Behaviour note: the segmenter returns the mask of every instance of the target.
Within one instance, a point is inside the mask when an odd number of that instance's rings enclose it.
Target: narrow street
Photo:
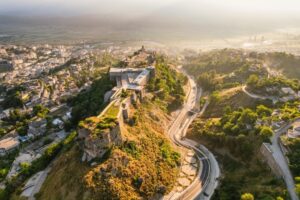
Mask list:
[[[283,178],[286,184],[286,186],[292,200],[299,200],[298,196],[295,191],[295,186],[294,179],[289,168],[289,166],[287,162],[287,160],[281,148],[280,140],[280,136],[288,131],[289,128],[291,127],[292,123],[289,123],[289,124],[283,127],[277,131],[271,139],[272,144],[271,147],[273,152],[273,156],[278,165],[282,171],[283,175],[282,179]]]
[[[299,200],[299,198],[295,191],[295,186],[294,179],[290,171],[289,166],[287,162],[287,160],[281,148],[279,139],[281,135],[287,132],[290,127],[291,127],[292,123],[289,123],[289,124],[281,128],[277,131],[275,133],[271,139],[271,146],[273,153],[272,155],[280,168],[283,174],[283,178],[286,184],[286,186],[292,200]],[[249,97],[257,99],[267,99],[267,97],[265,97],[257,95],[250,93],[246,90],[246,86],[243,86],[243,92],[249,96]]]

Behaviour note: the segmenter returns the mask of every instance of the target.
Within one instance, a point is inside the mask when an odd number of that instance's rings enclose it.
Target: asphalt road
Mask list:
[[[299,200],[299,199],[295,191],[295,186],[294,179],[289,168],[289,166],[286,158],[282,150],[280,142],[280,136],[288,131],[288,130],[292,125],[292,123],[291,123],[287,125],[278,130],[271,139],[272,144],[271,146],[273,153],[272,155],[280,168],[283,174],[283,178],[286,184],[287,189],[292,200]]]
[[[268,97],[263,96],[251,93],[246,90],[247,85],[246,87],[246,85],[242,87],[243,92],[248,95],[248,96],[252,98],[264,100],[268,99]]]
[[[272,144],[271,145],[271,149],[272,147],[273,154],[272,154],[277,164],[280,168],[282,172],[284,181],[285,181],[287,189],[292,200],[299,200],[299,198],[297,195],[295,191],[295,186],[294,179],[290,171],[288,163],[286,158],[281,148],[279,139],[281,135],[287,132],[288,130],[292,125],[292,123],[289,124],[281,128],[277,131],[276,131],[274,135],[271,139]],[[266,97],[254,94],[251,93],[246,90],[246,86],[243,86],[243,92],[249,96],[256,99],[268,99],[268,97]]]
[[[210,199],[217,185],[218,185],[217,180],[219,176],[219,167],[214,158],[212,159],[213,155],[206,149],[204,152],[199,145],[191,140],[183,139],[186,133],[189,126],[199,113],[203,113],[203,111],[195,113],[194,111],[197,110],[197,104],[201,96],[202,91],[201,90],[198,92],[197,86],[193,78],[188,76],[190,87],[191,88],[184,105],[177,117],[174,121],[169,130],[169,135],[171,139],[176,145],[186,147],[184,148],[193,149],[198,158],[200,169],[193,183],[182,192],[179,196],[173,199],[179,200],[200,199]],[[205,109],[207,105],[203,108]],[[193,110],[193,112],[189,111]]]

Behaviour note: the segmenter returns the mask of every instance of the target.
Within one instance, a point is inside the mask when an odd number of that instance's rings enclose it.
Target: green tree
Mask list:
[[[239,123],[248,124],[250,125],[256,122],[257,118],[257,114],[250,109],[243,109],[243,110],[240,117],[238,121]]]
[[[264,126],[262,127],[261,128],[259,134],[264,140],[266,140],[270,138],[273,134],[273,131],[270,127]]]
[[[4,179],[6,176],[8,172],[8,169],[6,168],[2,168],[4,169],[0,169],[0,178],[1,182],[3,178]]]
[[[21,172],[19,172],[25,175],[28,175],[30,172],[30,164],[26,162],[21,162],[23,163],[20,163]]]
[[[0,137],[1,137],[6,134],[6,133],[5,129],[1,128],[0,129]]]
[[[49,113],[49,109],[40,104],[39,104],[33,107],[33,114],[41,118],[45,118],[48,113]]]
[[[300,177],[298,176],[294,178],[296,183],[300,183]]]
[[[259,77],[257,75],[253,74],[252,75],[251,74],[247,80],[247,85],[251,87],[256,87],[259,81]]]
[[[260,106],[257,106],[256,110],[257,114],[261,117],[270,116],[272,112],[272,110],[263,105],[258,105]]]
[[[21,122],[20,121],[16,122],[16,130],[18,133],[18,134],[22,136],[27,135],[28,127],[28,120],[25,120]]]
[[[230,114],[232,112],[232,108],[230,106],[226,106],[224,109],[224,113],[226,114]]]
[[[219,93],[217,92],[213,92],[210,97],[210,99],[211,103],[215,103],[219,102],[221,98]]]
[[[241,195],[241,200],[254,200],[254,196],[250,193],[245,193]]]
[[[298,196],[300,196],[300,184],[296,184],[295,190]]]
[[[202,75],[199,75],[197,81],[200,86],[205,90],[211,91],[215,90],[217,84],[216,77],[216,72],[214,71],[209,71],[211,72],[205,72],[200,74]]]

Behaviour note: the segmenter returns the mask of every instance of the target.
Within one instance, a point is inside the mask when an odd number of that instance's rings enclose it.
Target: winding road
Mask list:
[[[291,199],[294,200],[299,200],[299,198],[297,194],[296,195],[294,179],[290,170],[288,162],[281,147],[280,136],[288,131],[288,129],[292,126],[293,122],[290,123],[282,127],[278,130],[274,134],[271,139],[271,143],[272,155],[280,169],[281,169],[282,177],[284,180]],[[272,99],[267,97],[254,94],[251,93],[246,90],[246,86],[243,86],[243,92],[249,96],[251,98],[264,100],[265,99]],[[300,119],[296,119],[297,122]]]
[[[256,99],[265,100],[269,98],[264,96],[263,96],[251,93],[246,90],[246,86],[247,87],[245,84],[242,88],[242,91],[250,97]]]
[[[197,86],[193,78],[189,76],[184,72],[183,72],[188,78],[190,86],[190,91],[184,104],[176,119],[173,122],[170,128],[168,133],[171,139],[176,145],[190,149],[194,149],[193,150],[198,159],[200,170],[198,170],[197,176],[194,180],[193,183],[182,192],[181,192],[179,196],[168,198],[171,200],[179,200],[202,199],[200,200],[210,199],[215,189],[218,185],[218,177],[220,176],[220,172],[218,164],[212,153],[207,150],[204,146],[198,144],[192,140],[184,139],[184,137],[186,134],[188,127],[197,116],[204,111],[208,104],[203,107],[201,112],[197,107],[197,101],[198,103],[202,93],[202,89],[198,92]]]
[[[299,200],[297,193],[296,195],[294,179],[290,170],[289,167],[287,160],[282,150],[280,139],[280,136],[288,131],[288,129],[292,126],[293,122],[290,123],[284,126],[277,131],[275,133],[271,139],[272,144],[271,146],[273,153],[274,154],[272,154],[277,164],[280,168],[282,172],[284,181],[285,181],[287,189],[292,200]],[[298,121],[299,121],[299,119],[295,120]]]

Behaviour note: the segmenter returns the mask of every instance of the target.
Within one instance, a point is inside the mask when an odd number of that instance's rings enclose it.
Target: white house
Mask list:
[[[300,121],[296,122],[293,124],[293,126],[292,130],[289,130],[288,133],[288,137],[293,138],[295,138],[300,137]]]
[[[19,140],[16,138],[11,137],[4,139],[0,141],[0,156],[3,156],[14,150],[18,148],[20,144]]]

